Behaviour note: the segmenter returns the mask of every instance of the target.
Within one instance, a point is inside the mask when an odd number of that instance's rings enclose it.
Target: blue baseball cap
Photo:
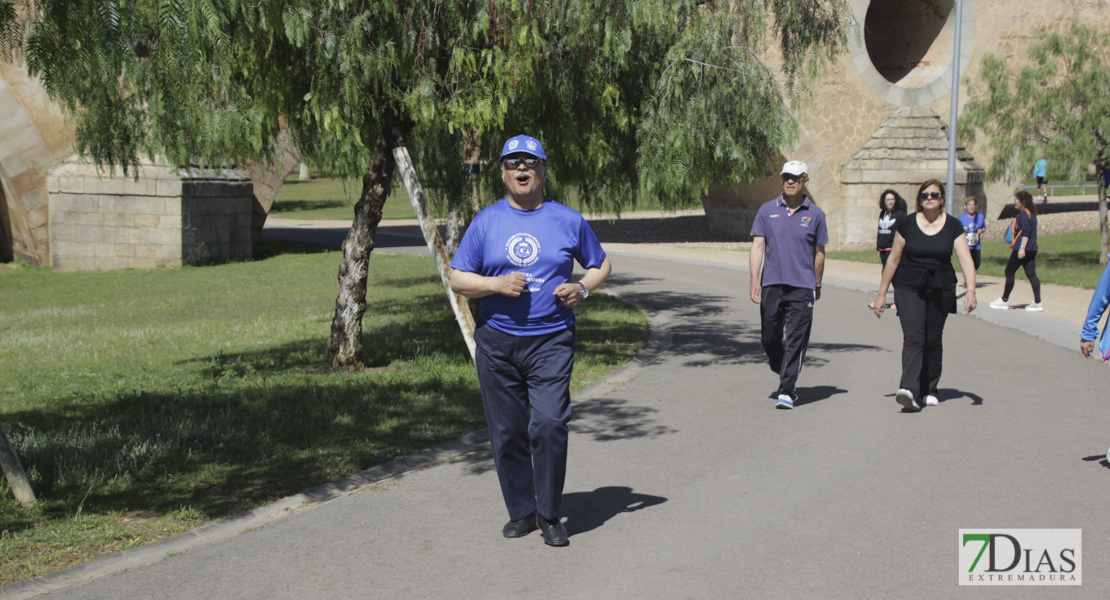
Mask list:
[[[546,156],[542,144],[535,138],[522,134],[511,138],[506,141],[503,147],[499,161],[503,160],[507,155],[519,153],[528,154],[538,158],[546,162]]]

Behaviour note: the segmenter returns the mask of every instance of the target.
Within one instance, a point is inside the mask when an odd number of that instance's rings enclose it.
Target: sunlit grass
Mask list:
[[[372,257],[364,333],[366,370],[356,372],[328,369],[325,346],[337,291],[338,252],[279,253],[265,260],[209,267],[69,273],[24,268],[0,273],[0,414],[41,502],[33,511],[20,508],[0,480],[0,583],[27,578],[108,552],[160,538],[441,443],[485,427],[476,376],[430,258],[377,254]],[[646,318],[640,311],[600,292],[581,308],[574,390],[582,387],[630,360],[647,342]]]
[[[352,220],[353,209],[361,189],[361,181],[322,177],[306,181],[300,181],[292,175],[284,183],[269,214],[276,217],[315,220]],[[405,190],[395,185],[383,208],[383,219],[409,219],[416,218]],[[628,208],[627,212],[662,209],[662,205],[649,198],[641,201],[640,205]],[[585,210],[574,193],[560,200],[578,210]],[[446,209],[433,205],[433,214],[438,218],[446,217]]]
[[[1092,289],[1096,287],[1104,269],[1103,265],[1099,264],[1100,248],[1100,232],[1096,230],[1044,236],[1038,236],[1037,275],[1042,283],[1046,283]],[[1005,268],[1012,250],[1002,240],[982,243],[980,274],[1004,278]],[[880,263],[877,252],[873,250],[859,251],[830,251],[827,258],[873,263]],[[1024,279],[1024,271],[1019,269],[1015,278]]]

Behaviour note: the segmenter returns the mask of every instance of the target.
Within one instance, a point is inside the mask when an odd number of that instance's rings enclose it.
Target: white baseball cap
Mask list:
[[[795,160],[791,160],[784,164],[781,172],[782,176],[788,174],[796,176],[808,176],[808,166],[803,162]]]

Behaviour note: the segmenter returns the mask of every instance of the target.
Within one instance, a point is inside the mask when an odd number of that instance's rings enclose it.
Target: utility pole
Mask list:
[[[946,213],[955,214],[955,185],[958,114],[958,95],[960,72],[960,47],[962,31],[962,8],[963,0],[956,0],[955,7],[954,50],[952,65],[951,99],[949,129],[949,140],[946,191]]]

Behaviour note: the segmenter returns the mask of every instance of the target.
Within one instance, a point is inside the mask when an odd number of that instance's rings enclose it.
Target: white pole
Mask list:
[[[955,214],[955,184],[958,117],[958,95],[960,72],[960,46],[962,31],[962,6],[963,0],[956,0],[955,8],[954,51],[952,66],[951,99],[949,127],[949,140],[946,191],[946,211],[950,214]]]

